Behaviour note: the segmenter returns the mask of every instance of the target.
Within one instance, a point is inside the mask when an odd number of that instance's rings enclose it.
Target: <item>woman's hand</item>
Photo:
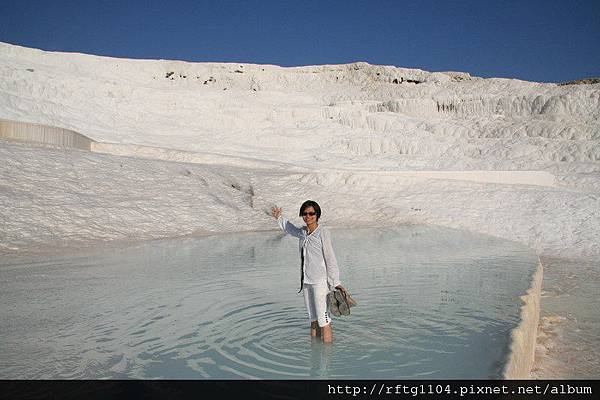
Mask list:
[[[357,305],[357,304],[356,300],[354,300],[343,286],[339,285],[335,287],[337,288],[335,289],[339,289],[344,297],[345,297],[349,307],[353,307]]]
[[[276,219],[280,217],[282,213],[282,208],[275,206],[271,208],[271,215]]]

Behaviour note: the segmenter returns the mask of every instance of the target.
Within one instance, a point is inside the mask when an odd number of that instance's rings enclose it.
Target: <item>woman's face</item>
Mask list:
[[[303,212],[303,219],[306,224],[309,225],[317,222],[317,218],[316,213],[313,207],[309,205]]]

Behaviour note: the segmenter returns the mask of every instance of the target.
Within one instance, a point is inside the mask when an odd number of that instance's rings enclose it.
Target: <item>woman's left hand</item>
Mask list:
[[[336,285],[336,289],[338,289],[343,292],[346,292],[346,290],[342,285],[338,285],[337,287]]]

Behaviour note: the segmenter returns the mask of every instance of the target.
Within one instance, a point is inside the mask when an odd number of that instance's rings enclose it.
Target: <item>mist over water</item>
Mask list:
[[[128,378],[215,379],[257,378],[266,379],[299,379],[414,378],[419,379],[500,378],[508,355],[511,331],[519,324],[520,296],[526,293],[539,260],[533,251],[518,244],[490,237],[450,229],[411,227],[332,230],[333,243],[340,266],[342,281],[359,303],[350,316],[333,318],[334,344],[326,345],[309,337],[309,323],[301,294],[297,294],[300,273],[296,239],[277,232],[246,233],[148,242],[138,245],[31,263],[0,266],[0,317],[4,323],[0,335],[0,378],[81,379]]]

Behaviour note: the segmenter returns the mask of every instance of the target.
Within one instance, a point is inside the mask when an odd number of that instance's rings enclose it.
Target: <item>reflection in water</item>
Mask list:
[[[331,364],[331,358],[334,346],[334,344],[325,344],[318,338],[311,338],[311,346],[310,350],[311,354],[310,365],[310,372],[309,376],[314,379],[326,379],[332,375],[330,370]]]
[[[301,293],[297,294],[297,241],[280,233],[253,233],[151,242],[127,248],[46,261],[0,267],[0,317],[3,321],[0,378],[82,379],[125,378],[217,379],[253,378],[270,379],[371,379],[421,378],[425,379],[500,378],[508,353],[510,332],[519,322],[520,297],[527,289],[538,259],[533,252],[517,244],[485,236],[447,229],[416,227],[388,229],[332,230],[333,243],[341,268],[342,281],[360,302],[350,316],[334,319],[334,344],[328,345],[311,338]]]

